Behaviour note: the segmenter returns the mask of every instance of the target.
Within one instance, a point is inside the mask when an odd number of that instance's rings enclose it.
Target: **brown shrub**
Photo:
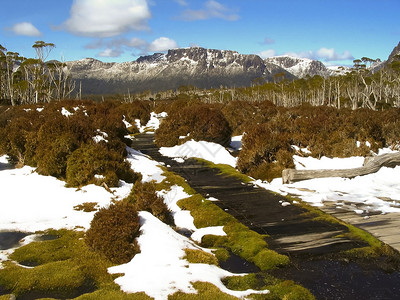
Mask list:
[[[81,186],[93,183],[100,185],[104,182],[109,186],[118,186],[119,180],[120,179],[133,183],[139,178],[139,175],[133,172],[129,163],[124,159],[124,155],[112,149],[110,149],[108,143],[104,142],[97,143],[93,142],[85,144],[73,152],[68,158],[66,170],[66,181],[68,186]],[[101,179],[95,178],[95,175],[102,175]]]
[[[225,118],[228,122],[231,129],[234,135],[239,135],[246,131],[247,127],[257,121],[256,118],[258,116],[257,111],[257,107],[253,104],[247,101],[231,101],[226,105],[222,108],[222,112]]]
[[[268,174],[268,170],[274,169],[274,174],[276,173],[276,169],[280,169],[293,166],[293,162],[291,158],[291,151],[289,135],[285,132],[281,132],[272,128],[267,124],[260,124],[249,129],[244,136],[242,142],[242,149],[239,155],[237,165],[239,170],[241,171],[263,179],[272,177]]]
[[[8,155],[11,163],[21,166],[28,164],[34,166],[36,165],[34,158],[34,154],[36,150],[37,143],[36,139],[37,131],[43,121],[39,116],[39,114],[35,109],[20,106],[11,108],[3,113],[0,118],[0,123],[3,127],[1,131],[0,148],[1,152]]]
[[[44,175],[54,176],[60,178],[65,177],[68,156],[79,147],[81,141],[80,141],[79,136],[76,135],[70,130],[68,118],[56,113],[48,118],[38,131],[37,147],[35,157],[38,172]]]
[[[137,180],[130,194],[127,199],[130,202],[135,206],[136,210],[141,211],[147,211],[151,213],[165,223],[170,225],[174,225],[173,219],[171,213],[167,206],[164,202],[162,197],[158,196],[156,192],[155,185],[153,182],[147,182],[143,183]]]
[[[111,204],[110,207],[101,209],[95,214],[90,227],[87,232],[85,237],[85,241],[89,247],[98,252],[103,254],[112,262],[116,264],[121,264],[129,262],[133,258],[135,254],[139,252],[139,248],[134,239],[139,235],[140,224],[138,215],[136,210],[132,204],[125,202],[118,202],[115,204]]]
[[[232,131],[227,121],[219,109],[210,105],[202,104],[182,108],[172,112],[168,116],[161,124],[159,129],[156,132],[155,140],[158,146],[172,146],[183,143],[192,139],[199,141],[201,140],[218,143],[225,146],[229,145]]]
[[[150,118],[150,115],[151,109],[149,101],[141,101],[137,100],[135,101],[121,104],[118,108],[121,114],[125,116],[126,121],[136,127],[135,124],[135,119],[139,119],[141,123],[141,125],[147,124]]]

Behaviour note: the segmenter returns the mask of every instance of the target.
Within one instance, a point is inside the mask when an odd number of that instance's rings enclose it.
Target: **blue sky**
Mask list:
[[[1,0],[0,23],[0,44],[10,51],[15,51],[27,57],[36,56],[31,46],[39,39],[57,45],[48,59],[78,60],[87,57],[92,57],[105,61],[114,61],[118,62],[136,60],[138,56],[164,51],[170,48],[198,46],[208,48],[234,50],[244,54],[257,54],[263,57],[286,54],[317,59],[331,65],[351,65],[353,59],[364,57],[387,59],[392,49],[400,42],[399,0],[200,0],[5,0]]]

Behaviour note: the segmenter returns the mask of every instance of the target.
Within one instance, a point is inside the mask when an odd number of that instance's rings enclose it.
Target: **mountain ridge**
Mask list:
[[[137,60],[119,63],[113,62],[105,62],[92,58],[87,58],[76,61],[66,62],[71,78],[82,84],[82,94],[113,94],[138,93],[146,91],[156,92],[177,89],[182,86],[194,86],[205,89],[225,87],[242,87],[249,86],[256,82],[263,82],[274,81],[278,75],[290,80],[316,75],[326,77],[345,74],[351,70],[350,68],[330,67],[325,66],[321,61],[284,55],[263,59],[257,54],[242,54],[232,50],[220,50],[197,47],[171,49],[164,53],[141,56]],[[391,61],[400,51],[400,42],[393,50],[387,61],[377,63],[371,67],[371,72],[378,70]]]
[[[73,79],[82,83],[83,94],[105,94],[133,92],[141,92],[146,90],[159,91],[179,88],[180,86],[191,85],[201,88],[218,88],[222,86],[232,87],[249,86],[256,79],[262,79],[266,81],[272,81],[277,73],[282,74],[288,79],[295,79],[295,76],[278,65],[264,61],[260,56],[253,54],[246,55],[230,50],[220,50],[197,47],[172,49],[165,53],[156,53],[152,55],[142,56],[134,61],[119,63],[110,63],[91,58],[67,62],[68,69]]]

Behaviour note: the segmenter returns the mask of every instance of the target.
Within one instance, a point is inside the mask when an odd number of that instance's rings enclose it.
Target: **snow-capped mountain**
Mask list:
[[[82,82],[82,92],[88,94],[127,93],[128,89],[132,92],[140,92],[146,90],[158,91],[177,88],[181,86],[193,85],[200,88],[218,88],[222,86],[232,87],[249,86],[257,78],[262,78],[267,81],[273,80],[274,74],[283,72],[287,78],[292,79],[296,77],[280,66],[265,61],[257,55],[243,55],[235,51],[207,49],[198,47],[173,49],[164,54],[160,53],[140,57],[135,61],[120,63],[107,63],[91,58],[75,61],[67,62],[72,78],[78,82]]]
[[[351,72],[352,70],[352,68],[347,66],[327,66],[328,71],[330,72],[330,76],[337,76],[346,75],[346,74]]]
[[[313,76],[317,75],[327,77],[335,74],[325,66],[322,62],[305,58],[299,58],[285,55],[283,56],[278,56],[270,57],[265,59],[266,62],[275,64],[283,68],[295,76],[299,78],[303,78],[307,76]]]

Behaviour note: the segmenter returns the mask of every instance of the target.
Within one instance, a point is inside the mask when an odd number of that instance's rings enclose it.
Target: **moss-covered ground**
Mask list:
[[[152,299],[143,293],[128,294],[121,291],[118,285],[114,283],[114,279],[119,276],[109,274],[106,269],[113,265],[107,258],[91,250],[84,241],[85,232],[68,230],[49,230],[40,234],[50,235],[57,238],[50,240],[38,240],[15,250],[0,270],[0,291],[4,291],[0,299],[8,299],[11,293],[17,297],[76,299]],[[268,275],[268,270],[289,264],[289,257],[279,254],[269,249],[264,236],[252,231],[210,201],[206,200],[189,186],[184,179],[164,169],[165,180],[157,186],[157,189],[167,189],[176,184],[183,186],[186,192],[191,196],[178,202],[180,207],[191,211],[195,225],[199,228],[210,226],[223,226],[227,236],[218,236],[208,235],[203,238],[202,246],[212,248],[215,256],[200,250],[185,250],[185,259],[192,263],[204,263],[218,265],[220,261],[224,261],[233,253],[253,263],[263,271],[257,275],[237,276],[226,278],[225,283],[228,288],[236,290],[253,289],[269,289],[270,293],[263,295],[252,295],[253,299],[314,299],[309,291],[291,281],[279,280]],[[194,286],[198,294],[185,294],[180,292],[170,295],[169,299],[236,299],[222,292],[211,284],[202,282],[194,282]]]

